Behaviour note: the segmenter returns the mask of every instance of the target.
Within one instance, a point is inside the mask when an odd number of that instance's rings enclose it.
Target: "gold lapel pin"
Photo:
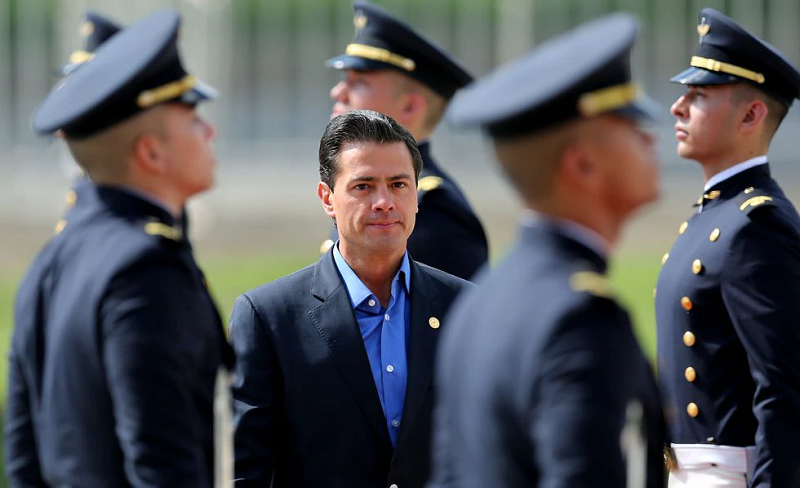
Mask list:
[[[438,318],[431,316],[428,321],[430,327],[434,329],[438,329],[440,326],[440,322]]]

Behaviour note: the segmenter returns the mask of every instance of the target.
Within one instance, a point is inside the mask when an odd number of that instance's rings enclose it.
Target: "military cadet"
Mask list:
[[[330,120],[320,143],[318,196],[327,215],[337,219],[341,238],[315,264],[243,294],[236,300],[229,324],[231,341],[238,355],[234,391],[236,430],[235,457],[237,485],[280,488],[309,487],[376,487],[411,488],[423,486],[429,475],[434,355],[440,332],[449,326],[442,318],[457,294],[470,285],[466,281],[414,261],[405,246],[413,229],[417,207],[416,185],[423,162],[412,134],[388,116],[372,111],[355,110]]]
[[[36,258],[20,286],[15,305],[15,325],[11,344],[5,432],[7,471],[12,486],[70,486],[93,487],[156,486],[211,487],[214,473],[214,388],[220,364],[232,365],[233,355],[225,340],[221,321],[185,239],[176,223],[185,200],[213,185],[215,160],[210,144],[216,130],[195,112],[195,105],[215,94],[182,68],[176,43],[180,20],[176,12],[165,10],[154,13],[114,36],[95,52],[95,56],[58,83],[33,114],[33,128],[44,135],[60,130],[73,156],[91,178],[91,198],[64,223]]]
[[[700,42],[687,70],[671,79],[686,86],[686,92],[673,104],[678,156],[700,163],[706,183],[692,216],[680,225],[679,236],[664,259],[656,290],[659,377],[664,393],[671,445],[665,450],[672,487],[750,486],[759,488],[800,486],[797,440],[800,436],[800,350],[800,217],[770,173],[767,157],[770,142],[794,99],[800,94],[800,72],[775,48],[748,33],[733,20],[712,9],[702,9],[698,29]]]
[[[327,66],[344,71],[345,78],[331,89],[331,97],[334,101],[332,117],[353,109],[368,109],[387,114],[409,130],[418,142],[424,164],[419,183],[419,211],[414,232],[408,242],[409,252],[416,260],[468,280],[488,260],[488,245],[482,225],[458,185],[432,158],[429,140],[455,91],[473,79],[451,56],[381,8],[365,2],[354,2],[356,36],[345,49],[345,53],[328,61]],[[339,237],[334,227],[332,238],[324,242],[320,251],[326,251]]]
[[[482,126],[492,137],[499,162],[526,207],[517,244],[505,260],[455,303],[440,345],[437,370],[438,400],[434,426],[434,487],[662,487],[663,416],[653,374],[635,339],[627,312],[617,302],[606,276],[607,258],[630,214],[657,197],[657,172],[652,139],[636,122],[651,114],[648,101],[631,81],[629,56],[638,28],[634,16],[617,13],[594,21],[547,42],[528,55],[500,69],[455,96],[451,110],[455,124]]]
[[[92,10],[88,10],[84,16],[84,20],[80,27],[80,35],[83,39],[83,48],[75,51],[70,55],[68,63],[61,67],[61,74],[66,76],[94,56],[94,51],[102,44],[122,29],[120,25]],[[82,170],[75,178],[72,186],[65,195],[66,212],[62,221],[70,220],[72,211],[79,199],[83,203],[92,193],[92,183]],[[71,156],[65,155],[71,167],[73,163]],[[63,139],[63,133],[57,130],[56,136]],[[63,152],[68,153],[66,147]],[[63,225],[60,221],[57,225]]]
[[[105,42],[121,30],[121,26],[108,18],[93,10],[87,10],[84,16],[84,20],[80,27],[79,33],[84,42],[83,48],[73,52],[70,56],[67,64],[62,67],[62,74],[67,75],[94,56],[94,52]]]

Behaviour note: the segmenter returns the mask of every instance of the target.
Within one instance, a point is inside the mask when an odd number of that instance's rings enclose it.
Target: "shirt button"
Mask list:
[[[370,299],[368,302],[368,305],[371,307],[375,306],[376,302],[374,299]]]
[[[389,321],[390,320],[390,316],[389,314],[385,314],[385,321]]]
[[[395,419],[396,420],[392,420],[391,425],[396,428],[399,427],[400,423],[399,420]]]
[[[395,370],[394,369],[393,365],[389,364],[391,365],[387,365],[386,370],[387,372],[391,373]]]

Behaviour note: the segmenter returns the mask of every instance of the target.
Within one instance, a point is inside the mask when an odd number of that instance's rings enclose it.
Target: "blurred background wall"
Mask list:
[[[62,196],[74,168],[62,147],[50,138],[33,136],[29,126],[31,112],[56,80],[57,69],[80,44],[79,29],[83,12],[91,7],[126,25],[158,7],[175,7],[185,16],[180,40],[188,69],[221,90],[221,99],[202,110],[218,127],[219,185],[193,207],[200,249],[233,245],[258,248],[315,249],[327,226],[314,197],[316,147],[331,106],[328,93],[341,74],[322,65],[326,59],[340,53],[353,34],[351,2],[339,0],[0,0],[0,224],[7,230],[5,256],[24,260],[41,240],[40,229],[50,227],[62,209]],[[734,17],[750,30],[779,46],[796,64],[800,59],[800,0],[376,0],[453,53],[477,76],[576,24],[614,10],[628,10],[640,16],[643,31],[634,53],[634,70],[650,94],[665,105],[664,122],[652,129],[659,135],[659,152],[665,175],[663,208],[669,197],[684,198],[674,191],[685,187],[668,179],[675,172],[688,171],[687,202],[701,189],[695,164],[678,161],[674,154],[673,122],[665,110],[683,90],[667,80],[685,67],[697,41],[697,13],[702,6],[712,6]],[[476,132],[456,133],[443,124],[433,138],[435,155],[463,184],[489,229],[494,251],[501,251],[513,237],[514,201],[491,164],[491,154],[482,136]],[[772,158],[777,173],[793,172],[800,124],[797,110],[791,112],[773,147]],[[658,236],[658,225],[642,239]]]

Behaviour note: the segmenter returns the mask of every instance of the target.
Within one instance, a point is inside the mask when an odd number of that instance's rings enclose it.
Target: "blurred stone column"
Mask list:
[[[528,51],[534,47],[534,16],[535,0],[497,0],[496,7],[495,52],[496,64],[500,64],[516,57]]]

